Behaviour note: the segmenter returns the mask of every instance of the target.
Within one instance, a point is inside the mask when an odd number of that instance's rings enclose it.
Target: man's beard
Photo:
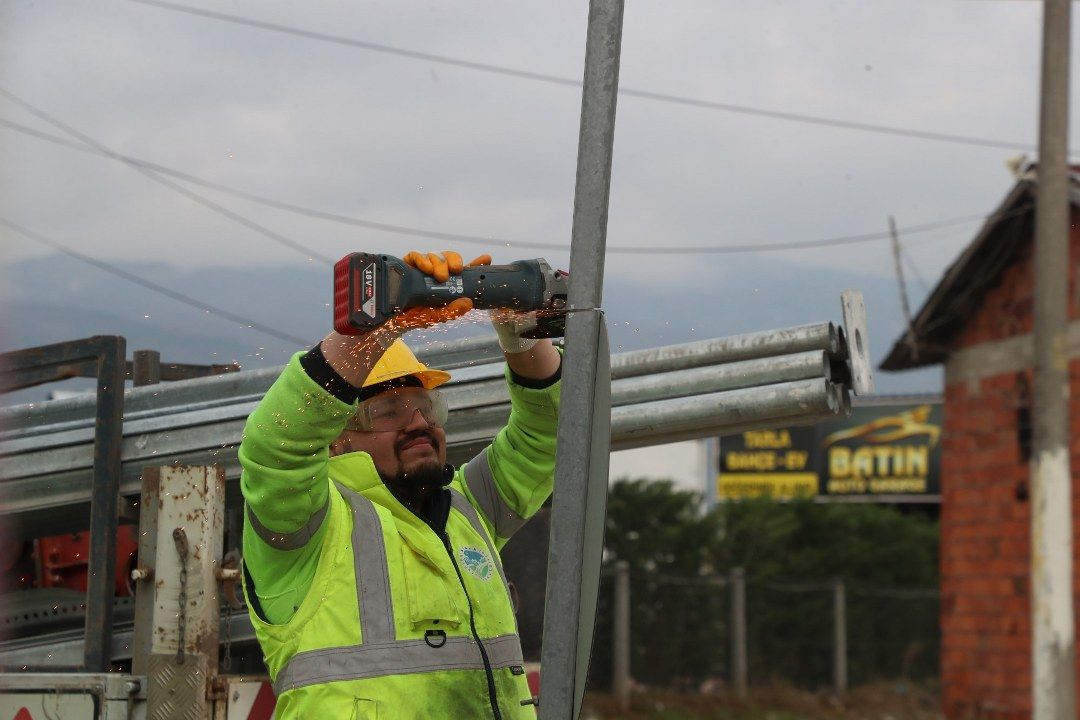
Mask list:
[[[398,472],[391,477],[383,476],[384,483],[407,505],[420,505],[434,491],[442,487],[446,482],[444,465],[436,459],[414,462],[407,471],[401,453],[403,446],[421,437],[429,438],[437,457],[439,450],[439,440],[430,432],[421,432],[408,435],[397,442],[394,448],[398,464]]]

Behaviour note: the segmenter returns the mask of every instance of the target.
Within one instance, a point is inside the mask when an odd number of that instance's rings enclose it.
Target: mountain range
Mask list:
[[[210,305],[253,320],[294,338],[296,342],[279,339],[182,303],[62,254],[12,263],[4,267],[3,303],[0,318],[0,352],[100,334],[118,334],[127,337],[128,352],[143,348],[159,350],[163,361],[210,364],[236,361],[246,369],[283,364],[292,353],[318,341],[331,326],[330,269],[311,266],[189,267],[173,262],[112,262],[118,269]],[[669,262],[657,268],[657,277],[645,280],[609,274],[605,282],[604,300],[613,352],[658,346],[826,320],[841,321],[839,292],[851,288],[862,289],[867,303],[871,354],[878,363],[904,328],[895,279],[836,268],[809,267],[766,255],[690,261],[684,270],[673,271]],[[876,372],[878,393],[940,392],[940,367],[899,374]],[[43,400],[51,389],[90,387],[88,380],[72,380],[1,396],[2,404]],[[428,332],[453,336],[474,334],[487,325],[482,313],[473,313],[453,328]],[[413,342],[423,346],[424,335]]]

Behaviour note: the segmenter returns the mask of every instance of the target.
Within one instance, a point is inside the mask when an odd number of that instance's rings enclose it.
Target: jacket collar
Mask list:
[[[365,452],[351,452],[329,458],[329,472],[332,479],[361,494],[373,501],[389,509],[395,517],[412,525],[420,524],[429,526],[437,532],[442,532],[446,524],[451,503],[451,497],[447,489],[434,493],[422,509],[421,515],[415,513],[400,501],[382,480],[369,454]],[[446,465],[444,485],[448,485],[453,478],[454,466]]]
[[[350,489],[361,494],[368,495],[371,489],[381,487],[386,489],[370,455],[365,452],[351,452],[334,456],[329,459],[329,471],[334,480],[341,483]]]

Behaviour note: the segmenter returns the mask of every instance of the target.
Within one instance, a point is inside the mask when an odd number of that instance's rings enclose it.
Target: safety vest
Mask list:
[[[342,718],[346,720],[389,720],[399,718],[535,718],[509,590],[493,537],[469,497],[477,497],[467,488],[467,477],[487,470],[483,454],[456,472],[450,485],[451,509],[443,536],[399,502],[380,480],[366,453],[352,453],[330,459],[330,489],[327,509],[312,520],[329,523],[312,587],[286,624],[269,624],[255,612],[250,613],[278,698],[276,718]],[[244,587],[250,602],[254,596],[248,577]]]

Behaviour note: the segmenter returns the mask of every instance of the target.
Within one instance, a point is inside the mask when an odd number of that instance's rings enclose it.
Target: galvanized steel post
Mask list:
[[[825,322],[775,330],[757,332],[623,353],[612,359],[612,375],[617,379],[716,364],[796,354],[814,350],[823,350],[831,357],[841,357],[840,333],[833,323]]]
[[[1067,338],[1070,213],[1067,160],[1070,22],[1071,0],[1048,0],[1044,2],[1038,183],[1035,214],[1034,393],[1033,451],[1031,465],[1031,539],[1032,703],[1034,720],[1071,720],[1076,717],[1075,678],[1075,644],[1072,553],[1072,504],[1069,434],[1069,380]]]
[[[608,460],[610,441],[610,357],[601,304],[624,0],[591,0],[589,11],[570,264],[570,284],[553,502],[542,654],[543,679],[539,709],[541,720],[565,720],[578,717],[584,692],[595,617],[606,508]]]
[[[716,364],[710,349],[721,341],[707,341],[700,345],[653,349],[612,357],[627,375],[611,383],[611,426],[613,447],[626,448],[790,424],[805,424],[847,413],[847,393],[839,384],[829,387],[830,367],[824,350]],[[12,527],[16,518],[23,537],[61,533],[75,526],[78,507],[90,501],[95,411],[95,398],[72,398],[0,410],[0,519]],[[125,430],[135,441],[122,446],[121,491],[129,496],[139,493],[141,470],[148,465],[173,462],[195,465],[220,462],[232,481],[240,475],[235,446],[239,443],[245,419],[281,368],[272,368],[129,389],[125,397]],[[452,463],[471,458],[505,423],[510,411],[500,364],[460,369],[446,389],[452,415],[447,443]],[[657,357],[679,357],[668,369],[639,375],[637,361],[655,364]]]

